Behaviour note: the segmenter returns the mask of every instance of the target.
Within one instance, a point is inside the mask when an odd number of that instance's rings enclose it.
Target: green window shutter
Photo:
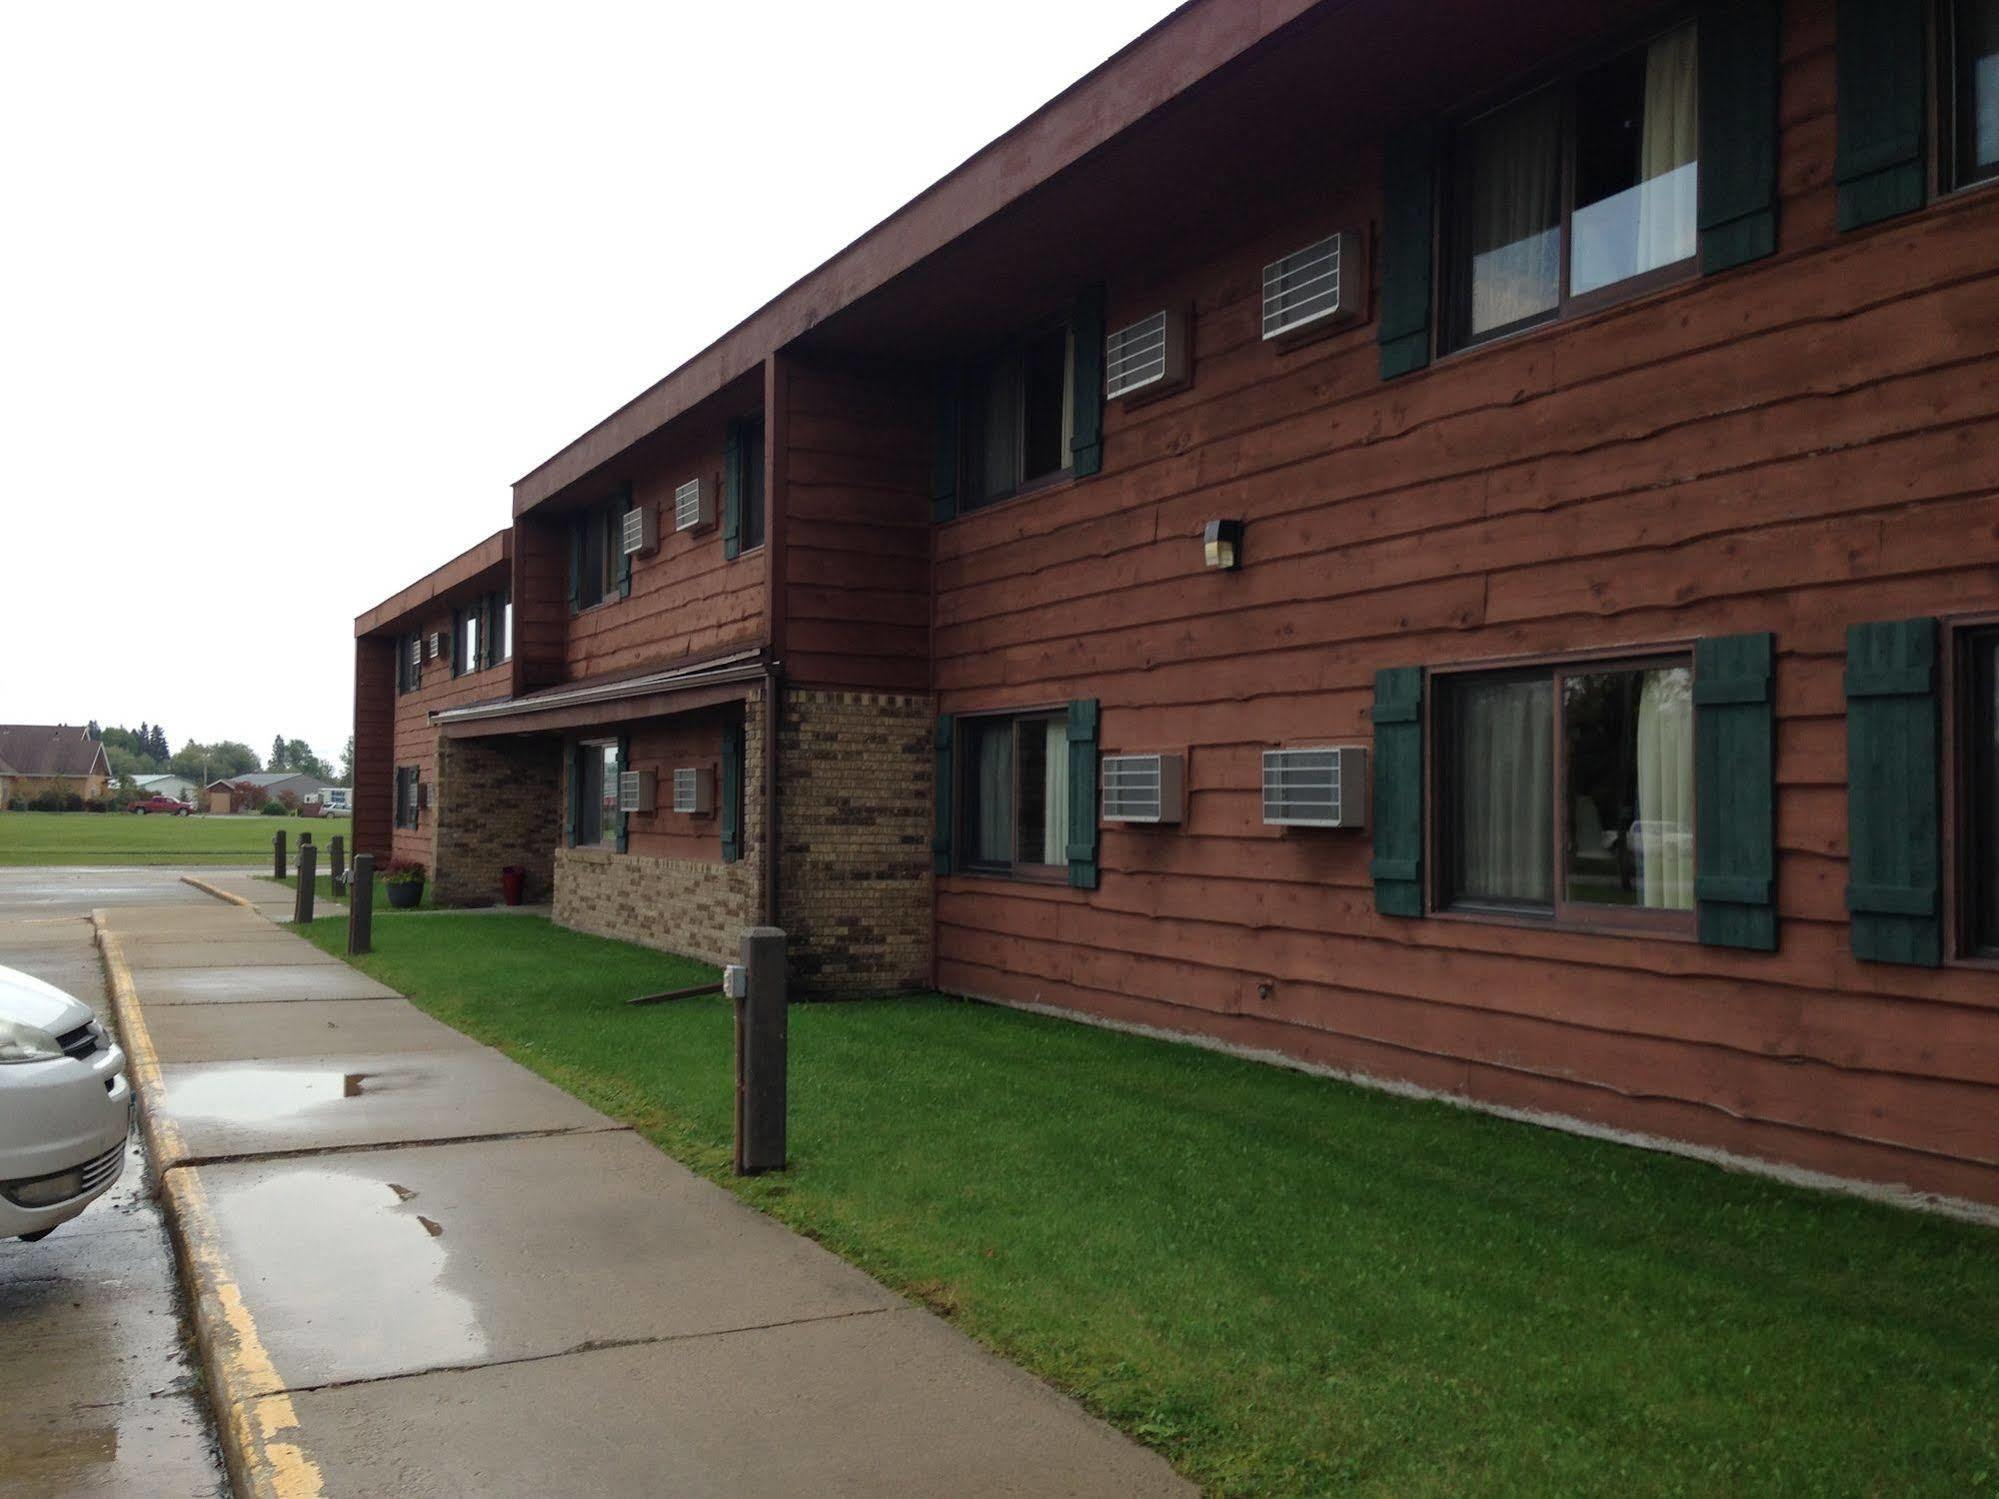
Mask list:
[[[935,752],[933,858],[934,873],[950,874],[954,867],[953,853],[955,768],[954,748],[956,719],[950,715],[940,715],[936,722],[934,741]]]
[[[1097,474],[1102,468],[1102,427],[1106,346],[1104,286],[1097,283],[1086,289],[1078,298],[1071,317],[1071,340],[1073,348],[1071,471],[1078,478]]]
[[[1424,680],[1422,668],[1406,667],[1377,670],[1373,711],[1373,856],[1370,868],[1378,913],[1400,917],[1419,917],[1423,914],[1422,857],[1424,830],[1423,712]]]
[[[1942,961],[1941,866],[1940,708],[1937,665],[1938,627],[1934,619],[1852,625],[1848,630],[1845,686],[1847,699],[1849,883],[1845,892],[1855,956],[1874,961],[1937,967]]]
[[[1383,210],[1380,256],[1381,291],[1377,332],[1382,379],[1387,380],[1424,368],[1430,361],[1434,217],[1435,138],[1432,123],[1425,121],[1403,128],[1388,143],[1384,153]]]
[[[940,523],[954,518],[958,511],[958,493],[960,442],[961,373],[955,366],[939,374],[936,393],[937,421],[932,486],[933,521]]]
[[[1778,141],[1779,19],[1777,0],[1728,0],[1707,5],[1698,17],[1699,139],[1698,221],[1702,272],[1714,273],[1770,255],[1776,248]]]
[[[570,592],[570,606],[572,613],[579,613],[582,607],[583,571],[585,546],[584,528],[589,518],[584,515],[572,516],[570,523],[570,559],[569,570]]]
[[[615,503],[615,512],[619,518],[612,537],[607,539],[607,544],[616,544],[619,560],[618,586],[620,598],[629,598],[632,587],[633,557],[625,549],[623,539],[623,517],[634,509],[634,500],[632,486],[628,481],[622,488],[619,498]]]
[[[747,477],[743,425],[740,421],[730,421],[725,448],[723,546],[725,559],[734,559],[740,555],[741,549],[743,503]]]
[[[1069,704],[1067,730],[1069,753],[1069,827],[1067,853],[1070,886],[1094,890],[1099,884],[1098,842],[1098,743],[1099,703],[1095,700],[1074,700]]]
[[[724,730],[722,754],[721,793],[721,856],[725,863],[737,862],[741,857],[742,829],[742,795],[745,772],[745,731],[743,725],[731,725]]]
[[[628,850],[628,818],[622,807],[621,779],[630,762],[630,742],[628,736],[620,736],[617,741],[616,752],[616,772],[612,779],[612,783],[607,789],[619,809],[615,814],[615,845],[618,852],[623,853]]]
[[[1927,50],[1924,7],[1913,0],[1839,0],[1836,22],[1838,226],[1850,230],[1912,211],[1923,204],[1926,190],[1926,92]]]
[[[1769,951],[1776,950],[1773,640],[1767,632],[1699,640],[1695,648],[1696,895],[1699,939],[1703,944]]]
[[[580,780],[580,747],[571,746],[566,756],[566,820],[564,836],[565,847],[576,847],[580,818],[581,793]]]

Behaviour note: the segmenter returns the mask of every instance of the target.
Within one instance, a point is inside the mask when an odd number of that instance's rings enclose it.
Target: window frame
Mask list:
[[[1566,852],[1572,816],[1565,792],[1568,764],[1562,689],[1563,677],[1684,666],[1693,682],[1696,666],[1693,640],[1448,664],[1425,670],[1428,709],[1424,716],[1424,896],[1428,914],[1443,919],[1553,930],[1650,937],[1693,942],[1698,940],[1698,899],[1686,909],[1630,907],[1566,899]],[[1551,741],[1553,898],[1548,907],[1525,903],[1457,900],[1451,889],[1448,763],[1443,740],[1450,727],[1450,694],[1454,683],[1478,679],[1550,680],[1553,720]],[[1695,774],[1692,810],[1695,821],[1694,878],[1699,876],[1698,807],[1699,777]]]
[[[1584,74],[1686,26],[1694,26],[1698,56],[1698,10],[1683,6],[1608,41],[1522,76],[1465,111],[1446,118],[1442,132],[1434,220],[1435,347],[1439,360],[1467,352],[1547,326],[1575,319],[1696,278],[1701,274],[1698,233],[1692,255],[1580,294],[1571,294],[1574,235],[1572,231],[1577,164],[1577,83]],[[1467,129],[1484,119],[1549,89],[1560,90],[1560,257],[1556,306],[1482,333],[1458,335],[1462,320],[1468,322],[1469,286],[1462,285],[1456,254],[1468,216],[1471,173],[1460,169],[1461,142]],[[1699,79],[1696,73],[1696,174],[1705,155],[1699,135]]]
[[[486,598],[482,596],[456,607],[453,613],[453,651],[452,674],[454,679],[475,673],[485,668],[483,654],[486,642],[485,618]]]
[[[974,396],[971,379],[961,380],[958,398],[956,473],[959,515],[981,510],[1074,480],[1073,426],[1075,419],[1076,347],[1074,319],[1066,315],[1037,320],[1021,331],[962,363],[965,374],[991,369],[1010,360],[1015,373],[1014,471],[1025,469],[1027,350],[1033,345],[1058,333],[1064,341],[1064,362],[1060,418],[1062,461],[1055,469],[1031,478],[1021,478],[1004,493],[984,494],[985,422],[982,408],[973,422]],[[976,451],[970,434],[978,432]]]
[[[586,801],[582,794],[581,773],[585,752],[609,750],[620,774],[624,768],[622,760],[618,758],[619,740],[616,736],[606,737],[577,738],[572,744],[570,755],[570,775],[576,779],[576,789],[572,792],[577,812],[577,823],[573,829],[569,846],[574,849],[604,852],[618,852],[616,830],[609,820],[601,821],[598,839],[586,842],[582,838],[581,821]],[[597,810],[602,819],[601,798]]]
[[[1010,853],[1018,848],[1021,801],[1019,731],[1022,724],[1061,723],[1066,736],[1069,708],[1063,703],[957,714],[959,746],[954,756],[955,804],[954,844],[964,851],[956,862],[956,873],[1042,884],[1068,884],[1069,868],[1066,856],[1067,834],[1063,839],[1063,858],[1052,863],[1025,863],[1010,857],[1005,864],[973,858],[976,812],[976,759],[971,750],[972,737],[994,723],[1006,722],[1013,737],[1012,774],[1009,795]]]
[[[578,615],[619,600],[619,561],[622,549],[622,500],[615,497],[576,511],[571,523],[579,534],[585,534],[594,521],[601,538],[603,550],[596,598],[586,600],[582,597],[581,582],[587,557],[587,547],[571,543],[572,566],[576,574],[571,580],[571,614]]]
[[[1980,944],[1977,926],[1977,902],[1984,888],[1973,860],[1977,844],[1973,824],[1982,806],[1974,789],[1978,784],[1975,744],[1980,722],[1975,654],[1982,641],[1999,641],[1999,612],[1942,620],[1942,678],[1939,707],[1942,718],[1941,814],[1942,818],[1946,963],[1999,971],[1999,946]]]
[[[1935,0],[1929,11],[1932,98],[1933,164],[1932,198],[1938,200],[1999,185],[1999,162],[1976,175],[1964,176],[1959,172],[1959,77],[1958,60],[1959,10],[1966,0]]]
[[[393,827],[398,830],[417,830],[420,825],[420,805],[417,794],[421,767],[410,765],[399,765],[395,767],[396,780],[393,804]]]

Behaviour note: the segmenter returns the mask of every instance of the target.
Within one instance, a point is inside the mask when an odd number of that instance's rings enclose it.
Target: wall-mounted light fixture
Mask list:
[[[1237,568],[1241,565],[1243,524],[1240,520],[1212,520],[1206,524],[1204,532],[1204,547],[1205,563],[1208,568],[1226,570]]]

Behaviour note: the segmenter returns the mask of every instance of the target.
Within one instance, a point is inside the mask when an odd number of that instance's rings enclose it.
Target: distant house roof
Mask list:
[[[82,778],[95,774],[109,774],[109,767],[101,743],[91,738],[86,728],[61,725],[0,725],[0,773],[28,777],[59,777]]]
[[[304,772],[292,771],[265,771],[220,778],[211,782],[208,789],[247,785],[259,789],[270,789],[296,782],[305,783],[308,789],[318,789],[327,784]]]

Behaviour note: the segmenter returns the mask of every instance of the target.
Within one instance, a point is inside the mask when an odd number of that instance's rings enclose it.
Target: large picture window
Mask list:
[[[572,770],[576,778],[574,846],[580,848],[613,846],[616,840],[619,772],[618,745],[613,741],[586,741],[577,746]]]
[[[967,868],[1066,879],[1069,800],[1067,713],[963,719],[961,844]]]
[[[961,416],[961,508],[973,508],[1003,499],[1069,469],[1073,432],[1073,340],[1067,326],[1055,326],[1027,338],[971,366],[967,373]]]
[[[1509,911],[1615,925],[1690,925],[1694,901],[1694,786],[1692,672],[1685,658],[1634,663],[1590,663],[1438,677],[1439,718],[1434,756],[1441,813],[1437,838],[1443,905],[1457,909]]]
[[[1975,633],[1967,640],[1964,682],[1964,789],[1960,836],[1964,854],[1962,865],[1965,877],[1964,924],[1967,951],[1983,957],[1999,957],[1999,630]]]
[[[1944,186],[1951,189],[1999,177],[1999,0],[1948,0],[1944,7],[1943,46],[1945,115],[1943,137],[1945,145]]]
[[[1460,347],[1636,291],[1693,267],[1697,245],[1698,107],[1695,28],[1690,22],[1584,72],[1475,118],[1457,130],[1452,155],[1451,309],[1450,343]]]

